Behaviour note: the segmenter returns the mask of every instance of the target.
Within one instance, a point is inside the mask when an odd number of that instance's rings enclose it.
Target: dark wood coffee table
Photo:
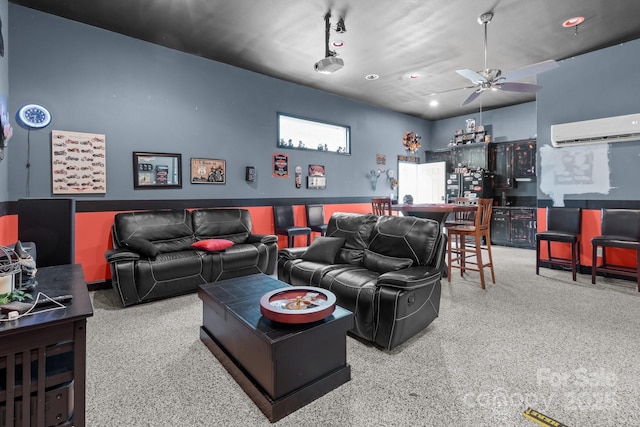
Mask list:
[[[200,334],[201,339],[271,422],[275,422],[350,380],[350,367],[346,362],[346,332],[353,327],[353,314],[337,305],[333,314],[323,320],[308,324],[277,324],[262,316],[260,310],[260,299],[266,292],[290,286],[268,275],[256,274],[217,282],[200,286],[198,294],[203,303],[203,323]]]

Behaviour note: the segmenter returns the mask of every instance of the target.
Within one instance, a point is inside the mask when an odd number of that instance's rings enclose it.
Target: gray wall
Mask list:
[[[407,130],[428,136],[431,124],[425,121],[176,51],[15,5],[9,4],[12,55],[10,63],[11,111],[30,101],[49,107],[53,117],[52,124],[44,130],[31,131],[31,177],[29,181],[30,197],[49,197],[51,193],[51,129],[106,134],[107,196],[79,196],[83,199],[155,199],[313,197],[352,197],[388,194],[391,190],[385,185],[378,185],[377,191],[372,190],[366,175],[376,164],[376,154],[386,154],[388,167],[396,167],[395,157],[406,153],[402,148],[402,136]],[[276,148],[277,111],[351,126],[352,156]],[[183,188],[174,190],[133,190],[132,151],[182,153]],[[327,190],[295,190],[293,174],[287,179],[271,178],[273,152],[289,153],[291,171],[299,164],[305,172],[309,164],[325,164],[327,175]],[[16,127],[10,158],[11,186],[7,198],[14,200],[26,196],[27,131]],[[227,185],[191,185],[188,180],[189,157],[224,158],[227,162]],[[257,183],[249,184],[243,180],[247,164],[257,167]]]
[[[438,121],[433,123],[429,140],[431,141],[430,150],[445,148],[454,137],[456,129],[464,129],[466,123],[466,119],[475,118],[477,125],[483,124],[492,136],[492,141],[497,142],[513,141],[535,137],[536,131],[536,102],[526,103],[482,112],[482,120],[480,120],[480,112],[475,114],[456,117]]]
[[[543,189],[538,191],[538,199],[553,199],[555,205],[562,205],[565,200],[583,200],[640,201],[640,167],[640,142],[627,142],[612,144],[604,144],[556,149],[551,148],[550,125],[555,124],[587,120],[613,116],[640,113],[640,84],[638,80],[640,67],[640,40],[633,41],[562,61],[559,68],[539,75],[538,81],[544,88],[537,96],[537,117],[539,158],[539,183]],[[585,167],[591,167],[595,178],[582,184],[560,185],[554,177],[562,166],[552,160],[561,158],[568,162],[577,157],[587,159]],[[597,183],[600,178],[606,182]]]
[[[2,29],[1,31],[4,44],[4,56],[0,58],[0,96],[5,97],[8,103],[9,93],[9,88],[8,63],[9,59],[8,50],[9,19],[8,12],[8,0],[0,0],[0,18],[2,22]],[[8,200],[9,187],[8,182],[8,162],[7,158],[9,149],[5,149],[5,159],[0,164],[0,202]],[[8,142],[9,145],[16,140],[14,139]]]

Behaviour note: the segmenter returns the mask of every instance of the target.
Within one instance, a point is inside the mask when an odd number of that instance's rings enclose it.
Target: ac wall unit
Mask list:
[[[631,114],[627,115],[553,125],[551,127],[551,139],[553,147],[560,147],[580,145],[620,142],[627,141],[640,140],[640,114]]]

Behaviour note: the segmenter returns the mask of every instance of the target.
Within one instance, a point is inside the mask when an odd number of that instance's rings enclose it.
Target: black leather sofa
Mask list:
[[[334,213],[328,224],[326,237],[318,237],[308,248],[300,247],[279,250],[278,269],[279,279],[295,286],[314,286],[330,290],[336,295],[337,304],[353,312],[355,317],[355,327],[349,332],[388,350],[394,348],[427,327],[438,315],[440,302],[441,284],[446,238],[438,221],[413,217],[379,216],[367,214]]]
[[[258,273],[275,275],[277,259],[277,236],[253,234],[250,212],[243,209],[197,209],[193,210],[162,210],[120,213],[115,215],[112,231],[113,249],[106,252],[105,257],[110,266],[113,286],[118,293],[124,306],[165,298],[196,291],[199,285],[229,278]],[[208,250],[192,246],[195,242],[209,246]],[[232,246],[222,249],[233,242]]]

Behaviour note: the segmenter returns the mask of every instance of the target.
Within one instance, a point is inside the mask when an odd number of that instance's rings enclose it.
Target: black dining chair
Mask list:
[[[628,277],[632,277],[636,278],[638,290],[640,293],[640,210],[624,209],[601,209],[601,235],[592,238],[592,284],[596,284],[596,277],[597,273],[610,273]],[[630,267],[607,263],[607,248],[613,248],[633,250],[636,252],[636,267]],[[598,252],[598,248],[602,248],[602,261],[600,266],[597,265]]]
[[[313,232],[318,232],[323,237],[326,233],[327,227],[327,223],[325,223],[324,214],[324,208],[322,204],[315,204],[311,205],[305,205],[305,209],[306,215],[307,225],[311,230]]]
[[[572,270],[573,281],[576,281],[576,275],[580,260],[581,220],[582,215],[581,208],[547,207],[546,212],[547,230],[536,234],[536,275],[538,275],[541,261],[551,266],[565,267],[570,266]],[[551,246],[551,242],[565,243],[570,245],[571,253],[571,258],[560,257],[552,255]],[[541,250],[541,245],[543,241],[547,241],[547,259],[541,260],[540,254]]]
[[[294,240],[295,236],[306,235],[307,237],[307,246],[310,246],[310,240],[311,230],[309,227],[301,226],[296,226],[294,223],[294,210],[292,205],[286,205],[282,206],[273,206],[274,221],[275,235],[283,235],[287,236],[288,247],[294,247]]]

